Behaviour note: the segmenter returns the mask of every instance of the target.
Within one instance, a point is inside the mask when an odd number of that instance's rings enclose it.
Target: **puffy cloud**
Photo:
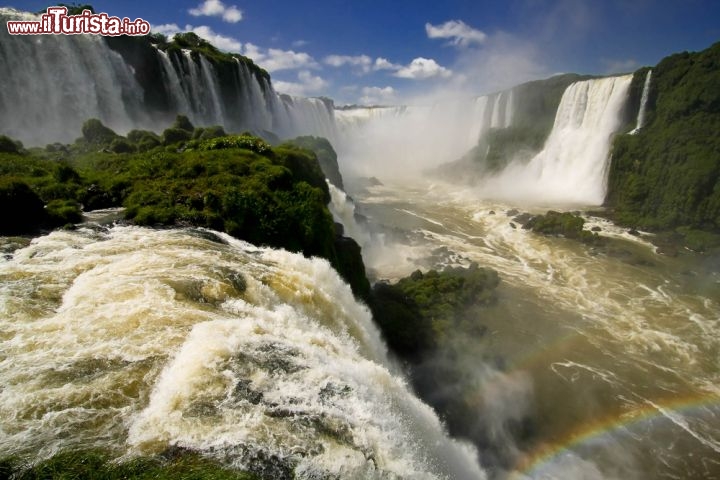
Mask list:
[[[397,65],[390,62],[386,59],[381,57],[377,57],[375,61],[374,66],[374,70],[398,70],[403,67]]]
[[[309,70],[301,70],[297,76],[298,82],[277,81],[273,81],[273,85],[278,92],[298,96],[306,96],[319,93],[326,89],[329,85],[327,81],[318,76],[314,76]]]
[[[354,68],[356,73],[367,74],[373,71],[386,70],[398,70],[402,68],[400,65],[393,64],[386,59],[381,57],[376,58],[373,62],[371,57],[367,55],[348,56],[346,55],[328,55],[324,60],[325,64],[335,67],[350,66]]]
[[[362,96],[360,99],[360,104],[371,105],[375,105],[385,103],[395,99],[396,97],[396,91],[390,85],[385,87],[366,87],[362,88]]]
[[[469,26],[460,20],[451,20],[439,25],[433,25],[427,22],[425,26],[428,37],[432,39],[438,38],[451,40],[450,43],[456,46],[466,47],[472,44],[481,44],[486,40],[487,36],[484,32],[473,28]]]
[[[393,75],[400,78],[417,79],[426,79],[436,77],[447,78],[452,75],[452,71],[439,65],[435,60],[418,57],[413,60],[409,65],[401,68]]]
[[[243,19],[242,11],[233,5],[227,6],[220,0],[206,0],[196,7],[188,10],[191,16],[216,16],[221,17],[223,21],[230,23],[236,23]]]
[[[182,31],[182,29],[175,23],[169,23],[171,24],[151,25],[151,32],[162,34],[167,36],[171,36]]]
[[[198,26],[196,27],[191,27],[192,31],[201,37],[205,39],[214,45],[219,49],[232,52],[238,52],[242,49],[242,44],[234,38],[222,35],[215,32],[208,26]]]
[[[372,59],[366,55],[353,56],[333,55],[325,57],[324,62],[327,64],[335,67],[339,67],[345,65],[349,65],[359,67],[368,71],[372,63]]]
[[[292,50],[270,49],[265,50],[251,43],[247,43],[243,52],[244,55],[251,58],[259,65],[270,72],[285,70],[315,68],[318,66],[316,61],[308,54],[304,52],[296,52]]]
[[[232,52],[239,52],[242,48],[242,43],[233,38],[214,32],[210,27],[202,25],[198,26],[186,25],[183,29],[174,23],[166,24],[152,26],[151,30],[156,33],[160,33],[171,37],[177,33],[186,32],[194,32],[200,37],[206,40],[221,50]]]

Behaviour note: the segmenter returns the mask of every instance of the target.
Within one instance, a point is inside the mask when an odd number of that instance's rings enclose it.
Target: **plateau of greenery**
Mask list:
[[[653,69],[644,127],[632,135],[619,135],[614,140],[606,203],[617,223],[653,231],[671,232],[691,248],[701,250],[720,245],[720,141],[720,89],[720,42],[703,51],[694,53],[685,52],[666,57]],[[645,80],[646,68],[636,72],[631,89],[632,97],[637,98]],[[634,127],[634,120],[627,128]]]
[[[547,214],[532,216],[528,221],[524,223],[523,228],[547,236],[559,236],[580,241],[589,244],[598,244],[605,240],[596,233],[583,229],[585,220],[579,216],[569,212],[548,211]]]
[[[475,262],[467,268],[459,267],[446,269],[442,271],[431,270],[424,274],[419,270],[393,284],[380,282],[374,285],[371,297],[371,306],[375,319],[388,343],[395,352],[406,360],[415,361],[437,347],[445,341],[452,331],[459,328],[482,331],[483,327],[478,321],[477,308],[490,304],[495,300],[495,289],[499,283],[498,273],[491,269],[481,268]]]
[[[255,480],[260,478],[252,474],[234,470],[222,465],[218,462],[204,457],[199,454],[185,450],[177,450],[165,455],[150,457],[141,457],[119,463],[114,462],[108,453],[94,450],[61,451],[50,458],[35,464],[28,464],[16,458],[8,458],[0,459],[0,478],[18,480],[206,480]]]
[[[81,222],[83,210],[123,207],[125,219],[139,225],[154,226],[199,226],[219,230],[258,245],[265,245],[328,259],[361,298],[366,298],[370,291],[359,248],[352,240],[336,235],[336,228],[327,206],[330,196],[325,177],[315,153],[291,143],[272,147],[262,139],[249,134],[225,135],[221,127],[195,129],[186,117],[178,116],[174,124],[159,136],[151,132],[133,130],[125,137],[119,136],[96,119],[89,120],[83,125],[81,138],[71,145],[50,145],[43,149],[24,150],[10,139],[0,139],[0,145],[5,145],[0,157],[0,235],[34,234],[41,230]]]

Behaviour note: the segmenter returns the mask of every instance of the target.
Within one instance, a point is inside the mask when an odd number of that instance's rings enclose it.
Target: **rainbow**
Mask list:
[[[575,430],[567,432],[560,440],[552,443],[544,443],[522,457],[515,467],[513,473],[508,477],[512,480],[529,477],[534,478],[541,468],[558,461],[562,454],[595,440],[603,436],[622,429],[630,428],[657,418],[664,418],[672,422],[708,448],[720,453],[720,440],[705,437],[694,431],[682,420],[681,415],[691,415],[703,409],[715,409],[720,413],[720,395],[702,393],[678,398],[674,397],[663,401],[654,401],[643,399],[643,406],[629,412],[625,412],[621,414],[609,415],[605,418],[589,423],[584,424]]]

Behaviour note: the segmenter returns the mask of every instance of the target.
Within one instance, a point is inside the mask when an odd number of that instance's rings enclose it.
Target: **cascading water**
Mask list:
[[[347,162],[347,169],[359,175],[373,175],[393,177],[418,175],[426,168],[455,160],[477,145],[482,136],[491,128],[505,128],[511,126],[513,107],[510,94],[504,91],[493,95],[476,97],[472,99],[455,99],[435,103],[431,106],[373,107],[336,110],[335,115],[338,125],[339,136],[338,147]],[[388,161],[390,159],[413,159],[411,163]]]
[[[641,99],[636,123],[636,127],[629,134],[636,134],[645,124],[645,119],[647,103],[649,95],[651,80],[652,70],[648,70],[645,80],[641,96]]]
[[[59,231],[38,239],[0,264],[0,322],[3,332],[0,343],[0,446],[4,453],[45,457],[63,448],[106,448],[119,455],[152,454],[174,445],[199,451],[244,469],[261,468],[283,478],[293,469],[297,478],[485,478],[472,449],[446,437],[436,414],[411,394],[402,378],[387,361],[385,348],[366,308],[354,300],[352,293],[326,261],[246,244],[219,233],[201,230],[154,230],[131,227],[114,227],[108,230],[82,228],[75,232]]]
[[[479,187],[481,195],[492,198],[539,202],[549,204],[553,203],[599,205],[604,201],[606,190],[606,177],[612,136],[622,124],[621,113],[626,101],[632,75],[580,81],[569,86],[564,93],[557,111],[553,128],[542,150],[529,163],[513,162],[498,175],[485,179]]]
[[[178,113],[186,115],[197,126],[220,124],[230,131],[252,130],[258,132],[271,131],[283,137],[312,134],[335,138],[335,126],[332,108],[319,99],[292,98],[278,95],[268,80],[252,74],[247,66],[238,61],[237,75],[227,85],[223,84],[212,63],[202,55],[194,55],[188,50],[169,55],[156,49],[158,75],[152,89],[167,94],[167,108],[146,104],[144,87],[136,80],[133,69],[119,53],[109,48],[104,37],[89,35],[58,35],[10,36],[6,29],[0,29],[0,71],[4,72],[0,94],[0,134],[5,134],[31,145],[42,145],[53,142],[71,142],[80,135],[83,122],[90,118],[97,118],[120,134],[134,128],[157,130],[166,127]],[[38,20],[37,15],[4,8],[0,12],[0,21],[17,19]]]
[[[103,38],[97,36],[57,35],[11,36],[4,27],[0,29],[0,69],[2,73],[0,93],[0,132],[32,145],[43,144],[54,141],[71,141],[79,136],[82,124],[88,118],[97,117],[113,129],[126,130],[135,125],[144,125],[146,119],[142,107],[142,90],[119,54],[109,49]],[[0,12],[1,24],[10,19],[37,20],[38,16],[4,8]]]

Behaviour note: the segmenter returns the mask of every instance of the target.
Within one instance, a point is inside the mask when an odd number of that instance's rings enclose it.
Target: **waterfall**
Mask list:
[[[218,91],[219,91],[217,76],[211,64],[206,60],[204,56],[200,56],[200,64],[202,68],[203,79],[208,91],[208,95],[213,108],[213,118],[212,122],[216,124],[223,124],[225,118],[223,112],[223,108]]]
[[[131,70],[117,53],[108,48],[103,38],[98,36],[59,35],[11,36],[3,25],[7,19],[38,20],[38,16],[4,8],[0,12],[2,26],[0,30],[0,69],[2,73],[0,93],[0,134],[5,134],[31,145],[43,145],[52,141],[71,141],[80,136],[82,123],[90,117],[97,117],[112,128],[123,131],[146,121],[142,106],[142,90],[134,78]]]
[[[163,76],[164,82],[173,100],[173,107],[178,113],[186,115],[192,115],[192,111],[190,106],[190,102],[185,91],[184,92],[182,83],[166,52],[157,49],[157,53],[160,59],[163,70]]]
[[[367,249],[372,246],[373,240],[368,231],[358,223],[355,216],[356,210],[354,202],[348,197],[346,193],[328,181],[327,182],[331,196],[330,209],[335,221],[341,223],[344,228],[344,235],[353,238],[363,249],[364,257]]]
[[[498,128],[503,126],[503,121],[501,118],[501,102],[503,94],[502,92],[496,95],[493,104],[492,111],[491,128]]]
[[[468,136],[468,142],[472,145],[478,142],[481,137],[489,127],[488,120],[487,122],[489,99],[487,96],[482,96],[475,99],[473,103],[472,111],[470,116],[470,120]]]
[[[504,128],[509,128],[512,124],[513,117],[514,111],[514,97],[513,90],[510,90],[507,98],[505,107]]]
[[[0,133],[21,140],[29,146],[58,142],[71,142],[81,135],[82,123],[93,116],[121,134],[133,128],[151,129],[160,132],[176,114],[186,114],[196,126],[220,124],[229,132],[249,130],[259,133],[271,131],[283,137],[312,134],[334,139],[336,135],[332,105],[320,99],[288,98],[277,94],[267,79],[253,74],[248,66],[238,60],[237,69],[221,79],[215,65],[207,58],[187,50],[171,54],[154,49],[155,58],[143,59],[139,71],[145,71],[149,66],[157,70],[156,76],[144,81],[157,83],[141,85],[135,78],[135,69],[119,53],[109,48],[105,38],[94,35],[58,35],[12,36],[3,27],[0,32],[0,70],[2,74],[0,93]],[[39,20],[37,15],[2,7],[0,11],[0,20]],[[167,93],[167,107],[148,105],[145,101],[147,89]]]
[[[483,195],[494,198],[553,203],[565,203],[591,205],[599,205],[604,201],[609,153],[612,137],[622,123],[621,112],[626,101],[632,75],[589,80],[574,83],[565,90],[559,105],[552,130],[542,150],[527,163],[513,162],[497,176],[486,179],[479,188]]]
[[[0,265],[0,302],[2,306],[0,351],[13,362],[0,362],[0,446],[4,453],[45,457],[65,448],[103,448],[118,456],[159,453],[171,446],[192,449],[243,469],[266,466],[295,470],[295,478],[405,478],[436,479],[485,478],[470,447],[447,437],[436,414],[412,394],[403,378],[387,358],[386,349],[366,307],[355,300],[350,289],[325,260],[247,244],[220,233],[203,230],[158,230],[118,226],[104,230],[81,228],[76,232],[58,231],[39,238]]]
[[[308,98],[285,95],[281,95],[282,107],[286,116],[285,129],[298,135],[305,135],[310,134],[322,136],[332,141],[336,140],[338,136],[335,122],[334,107],[332,103],[319,98]]]
[[[645,80],[641,96],[641,99],[636,123],[636,127],[629,134],[636,134],[645,124],[646,107],[649,95],[649,91],[651,82],[651,78],[652,70],[648,70]]]

